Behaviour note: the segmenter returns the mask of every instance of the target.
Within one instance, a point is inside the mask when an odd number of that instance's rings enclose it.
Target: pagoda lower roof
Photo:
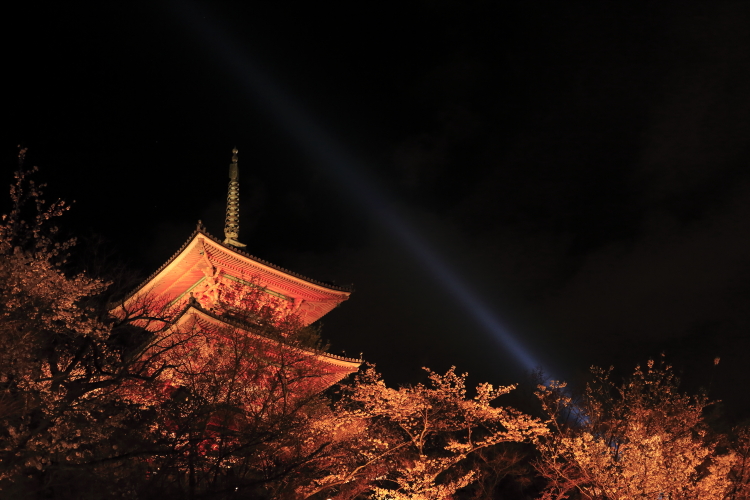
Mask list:
[[[261,356],[274,356],[276,352],[283,350],[285,354],[285,358],[293,363],[305,363],[309,370],[315,371],[314,375],[308,376],[313,382],[315,391],[322,390],[338,382],[348,375],[357,371],[362,363],[362,359],[349,358],[332,354],[319,350],[291,345],[278,339],[268,337],[254,331],[253,327],[227,317],[219,316],[203,308],[192,300],[174,321],[172,328],[176,328],[186,330],[198,328],[203,332],[220,337],[230,330],[238,330],[258,340],[255,348]]]
[[[349,298],[352,289],[315,280],[273,264],[229,245],[228,246],[199,227],[170,259],[124,299],[123,306],[148,295],[155,303],[180,305],[186,303],[192,290],[209,275],[246,285],[261,287],[269,293],[284,300],[288,300],[305,324],[312,323]]]

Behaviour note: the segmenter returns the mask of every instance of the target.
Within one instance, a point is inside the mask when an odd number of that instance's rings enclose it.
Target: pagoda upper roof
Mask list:
[[[339,286],[315,280],[271,263],[222,242],[199,226],[172,257],[124,299],[123,306],[146,296],[156,303],[167,304],[178,306],[187,302],[193,289],[210,275],[249,286],[259,286],[272,295],[290,302],[291,309],[298,313],[304,324],[312,323],[349,298],[353,290],[351,287]]]

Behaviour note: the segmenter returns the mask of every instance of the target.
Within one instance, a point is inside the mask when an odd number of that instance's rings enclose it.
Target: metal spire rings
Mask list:
[[[239,230],[239,180],[237,148],[233,149],[232,162],[229,168],[229,180],[227,203],[224,233],[225,237],[224,244],[228,244],[237,247],[245,247],[246,245],[238,242]]]

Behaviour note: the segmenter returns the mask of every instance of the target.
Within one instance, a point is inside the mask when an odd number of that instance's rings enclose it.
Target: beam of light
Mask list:
[[[306,153],[317,161],[330,177],[342,184],[348,195],[365,207],[381,225],[397,237],[419,262],[423,264],[440,285],[505,349],[527,370],[534,371],[541,364],[495,315],[492,311],[459,277],[409,224],[399,216],[383,190],[377,186],[375,180],[368,177],[362,163],[349,154],[342,145],[337,143],[311,116],[264,73],[256,62],[210,22],[206,13],[191,3],[179,3],[174,6],[186,22],[200,36],[201,40],[212,44],[218,62],[225,66],[226,70],[240,80],[254,104],[262,109],[303,148]]]

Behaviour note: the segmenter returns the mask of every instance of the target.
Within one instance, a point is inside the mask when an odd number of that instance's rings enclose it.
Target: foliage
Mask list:
[[[750,500],[750,425],[741,425],[734,428],[730,434],[729,447],[735,454],[735,460],[729,477],[731,482],[730,492],[727,498],[730,500]]]
[[[74,242],[54,243],[50,235],[57,231],[47,223],[68,209],[61,201],[45,207],[40,187],[27,179],[29,172],[20,170],[11,189],[12,211],[3,217],[0,229],[0,389],[2,393],[0,454],[3,466],[0,475],[3,480],[43,469],[53,463],[74,462],[97,437],[81,436],[80,429],[90,424],[94,417],[90,411],[92,401],[104,395],[107,384],[119,375],[109,369],[108,362],[113,353],[102,342],[110,328],[82,303],[101,292],[106,284],[82,274],[67,277],[60,268],[67,251]],[[21,216],[28,201],[36,210],[32,223],[27,223]]]
[[[458,375],[452,367],[444,376],[428,370],[429,383],[392,389],[387,386],[372,366],[361,373],[351,385],[346,388],[328,424],[335,432],[336,444],[329,453],[315,464],[320,471],[314,481],[299,487],[298,492],[305,496],[321,492],[341,498],[352,498],[365,493],[377,499],[448,499],[458,490],[476,479],[476,471],[467,459],[481,450],[503,443],[528,441],[547,431],[540,421],[509,408],[493,406],[494,400],[512,390],[513,386],[496,388],[489,384],[480,384],[473,399],[466,395],[466,374]]]
[[[126,434],[142,417],[141,408],[127,399],[120,389],[128,381],[148,382],[157,379],[164,367],[157,358],[142,355],[152,344],[152,335],[144,335],[141,328],[133,329],[129,318],[116,319],[102,313],[102,294],[109,284],[81,272],[66,275],[65,262],[75,241],[56,242],[57,229],[50,223],[68,209],[62,200],[48,205],[43,200],[42,187],[28,177],[37,169],[23,170],[23,149],[18,157],[21,165],[11,189],[12,210],[0,222],[0,488],[17,496],[49,495],[88,466],[107,464],[122,457],[113,438]]]
[[[725,499],[730,487],[729,474],[736,456],[731,452],[721,453],[717,436],[711,434],[704,415],[711,403],[705,395],[689,395],[679,391],[679,381],[672,369],[662,361],[658,364],[649,361],[645,370],[638,366],[632,375],[618,385],[611,380],[611,370],[592,368],[593,377],[580,401],[574,401],[564,392],[565,384],[553,382],[540,386],[537,394],[548,417],[551,433],[541,438],[538,444],[540,455],[537,465],[538,472],[550,481],[543,499],[562,499],[576,492],[581,498],[623,500],[636,498],[703,499]]]

